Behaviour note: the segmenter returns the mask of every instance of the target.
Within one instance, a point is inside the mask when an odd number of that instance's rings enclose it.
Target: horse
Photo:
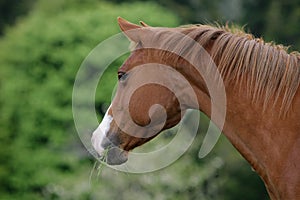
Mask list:
[[[198,109],[209,117],[215,112],[214,122],[263,180],[271,199],[300,199],[300,111],[300,57],[298,52],[288,52],[286,47],[265,41],[239,29],[234,29],[227,26],[193,25],[182,26],[174,28],[158,27],[152,27],[143,22],[139,26],[119,17],[118,22],[121,30],[132,43],[130,56],[118,70],[118,86],[116,94],[102,121],[92,136],[92,145],[99,155],[106,154],[108,164],[117,165],[125,163],[131,150],[149,141],[164,130],[172,127],[180,122],[187,109]],[[163,83],[176,85],[178,94],[167,87],[154,81],[147,84],[142,84],[132,89],[133,85],[150,77],[160,79]],[[224,86],[225,95],[221,95],[213,100],[213,95],[210,84]],[[180,86],[179,76],[184,77],[190,85],[192,92]],[[225,98],[225,109],[218,105],[217,100]],[[179,75],[170,75],[172,70],[176,71]],[[196,60],[200,63],[197,67],[192,62]],[[201,46],[202,50],[196,49],[197,44]],[[187,55],[192,61],[185,59]],[[212,70],[214,65],[217,70]]]

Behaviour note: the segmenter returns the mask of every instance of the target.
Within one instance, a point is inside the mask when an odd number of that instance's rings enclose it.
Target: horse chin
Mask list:
[[[112,147],[112,148],[108,150],[107,156],[107,160],[106,161],[108,165],[120,165],[124,163],[128,160],[128,152],[123,150],[118,147]]]

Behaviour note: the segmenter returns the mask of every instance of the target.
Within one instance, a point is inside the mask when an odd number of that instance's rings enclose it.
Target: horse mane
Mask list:
[[[181,39],[169,32],[178,31],[188,36],[205,48],[210,47],[210,55],[218,68],[224,82],[232,82],[234,86],[239,86],[243,83],[246,83],[247,94],[250,95],[254,103],[261,99],[263,103],[263,111],[270,107],[280,102],[280,113],[285,115],[291,106],[292,102],[300,83],[300,57],[298,52],[287,53],[288,48],[281,45],[276,45],[273,43],[266,43],[262,38],[256,38],[252,35],[244,32],[241,28],[230,28],[227,26],[221,27],[205,25],[193,25],[189,26],[166,29],[159,29],[153,37],[152,41],[160,42],[161,46],[168,45],[175,42],[172,48],[179,48],[184,55],[192,50],[192,44],[187,44],[187,40]]]

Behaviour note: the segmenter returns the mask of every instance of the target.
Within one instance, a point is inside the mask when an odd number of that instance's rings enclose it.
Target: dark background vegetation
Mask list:
[[[113,0],[109,1],[99,0],[51,0],[0,0],[0,160],[0,199],[157,199],[231,199],[268,199],[263,183],[249,165],[237,152],[223,136],[213,151],[204,160],[197,157],[202,138],[207,126],[208,119],[203,117],[197,138],[188,152],[172,165],[160,171],[141,175],[127,174],[104,168],[101,174],[97,175],[97,169],[93,170],[95,160],[82,145],[75,129],[72,114],[72,89],[77,71],[82,61],[98,43],[119,32],[116,20],[118,15],[136,23],[142,20],[153,26],[175,26],[191,23],[206,23],[217,22],[222,24],[229,22],[245,25],[245,29],[266,40],[292,46],[291,50],[300,50],[300,2],[296,0],[226,0],[222,1],[212,0],[167,0],[163,1]],[[97,94],[96,101],[100,119],[103,112],[102,108],[109,103],[111,91],[116,81],[116,70],[122,61],[118,61],[107,73],[106,90],[103,94]]]

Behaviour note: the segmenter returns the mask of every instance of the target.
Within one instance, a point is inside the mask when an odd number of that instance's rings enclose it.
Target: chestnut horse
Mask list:
[[[119,26],[124,33],[134,44],[131,54],[118,71],[119,82],[117,92],[105,116],[98,129],[93,133],[92,144],[99,155],[103,155],[105,150],[110,147],[107,153],[107,162],[112,165],[126,162],[130,150],[145,143],[159,134],[162,130],[170,128],[179,123],[186,109],[198,109],[211,117],[213,103],[208,85],[203,74],[199,73],[190,62],[183,58],[188,54],[194,59],[201,59],[203,52],[193,52],[194,47],[184,39],[188,37],[203,47],[205,51],[212,59],[220,74],[226,93],[226,106],[224,124],[219,124],[216,119],[216,124],[236,148],[251,165],[263,180],[270,195],[271,199],[300,199],[300,91],[299,87],[300,77],[300,57],[298,52],[289,53],[283,46],[266,43],[261,39],[256,39],[251,35],[239,30],[233,30],[227,27],[216,27],[204,25],[194,25],[172,28],[150,27],[141,21],[141,26],[133,24],[121,18],[118,18]],[[177,95],[168,88],[156,83],[145,84],[133,91],[129,91],[130,86],[135,83],[139,75],[138,71],[144,69],[150,69],[158,64],[157,70],[168,66],[182,75],[189,83],[194,91],[196,97],[196,101],[182,88],[183,103],[179,101]],[[150,71],[140,79],[157,76],[164,74],[165,81],[180,84],[176,77],[168,74],[168,70]],[[149,127],[150,131],[139,131],[128,122],[124,113],[129,113],[131,120],[140,127]],[[202,59],[200,68],[210,74],[208,59]],[[172,53],[172,48],[179,49],[181,54]],[[130,95],[130,102],[125,104],[126,94]],[[158,49],[152,48],[154,43],[163,48]],[[221,109],[217,105],[216,110],[222,114]],[[154,105],[159,105],[152,109]]]

